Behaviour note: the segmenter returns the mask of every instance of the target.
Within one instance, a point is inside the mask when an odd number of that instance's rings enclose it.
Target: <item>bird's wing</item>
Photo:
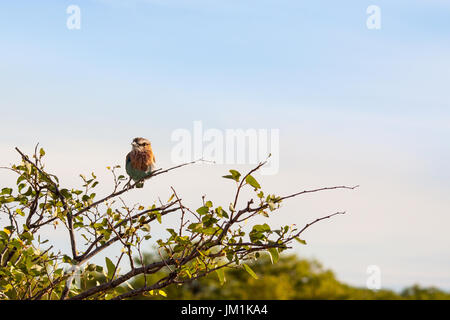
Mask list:
[[[125,164],[126,172],[129,173],[127,174],[131,176],[130,170],[131,162],[131,152],[127,154],[126,159],[126,166]]]

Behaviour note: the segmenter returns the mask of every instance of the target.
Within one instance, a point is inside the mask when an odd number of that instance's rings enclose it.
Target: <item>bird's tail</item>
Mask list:
[[[143,188],[144,184],[144,182],[140,182],[136,184],[136,188]]]

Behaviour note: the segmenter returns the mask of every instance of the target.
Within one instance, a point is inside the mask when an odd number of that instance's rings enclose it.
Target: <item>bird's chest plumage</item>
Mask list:
[[[127,173],[135,180],[141,179],[151,173],[153,166],[153,154],[150,152],[146,152],[132,151],[127,155],[126,169]]]
[[[151,152],[146,152],[132,151],[130,154],[130,161],[131,165],[134,169],[146,172],[151,166],[153,161]]]

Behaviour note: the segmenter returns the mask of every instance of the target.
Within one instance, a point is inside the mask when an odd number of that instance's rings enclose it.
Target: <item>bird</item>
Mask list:
[[[145,182],[140,180],[150,175],[155,169],[155,156],[152,149],[150,141],[147,139],[142,137],[138,137],[133,139],[132,144],[132,150],[127,154],[126,159],[126,172],[134,182],[139,182],[135,184],[137,188],[143,188]]]

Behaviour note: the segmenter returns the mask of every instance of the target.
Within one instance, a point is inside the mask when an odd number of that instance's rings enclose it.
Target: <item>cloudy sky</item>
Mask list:
[[[339,279],[355,285],[366,286],[368,265],[380,266],[382,287],[398,289],[414,283],[437,286],[450,290],[450,147],[450,37],[449,2],[444,0],[350,1],[237,0],[133,0],[9,1],[0,3],[0,166],[18,161],[14,145],[29,153],[37,142],[48,151],[47,168],[60,176],[64,185],[80,184],[78,174],[94,172],[104,181],[98,193],[110,191],[105,166],[123,163],[133,137],[144,136],[151,139],[160,167],[171,167],[172,133],[177,129],[193,130],[194,121],[201,121],[205,129],[280,129],[280,144],[277,152],[280,162],[278,174],[256,176],[265,190],[282,195],[315,187],[339,185],[361,185],[356,191],[334,191],[293,199],[269,220],[274,225],[295,223],[300,226],[320,216],[342,210],[348,213],[308,230],[304,235],[308,246],[295,245],[294,249],[300,256],[316,258],[335,271]],[[143,190],[133,191],[128,200],[150,202],[170,197],[170,185],[193,207],[199,206],[204,193],[216,203],[228,206],[234,185],[220,177],[230,168],[246,171],[249,165],[209,165],[205,164],[179,170],[149,182]],[[366,27],[367,7],[376,4],[381,10],[381,30],[371,30]],[[69,30],[66,25],[68,5],[77,5],[81,11],[81,30]],[[7,172],[1,172],[1,184],[15,181]],[[65,234],[56,235],[65,249]]]

